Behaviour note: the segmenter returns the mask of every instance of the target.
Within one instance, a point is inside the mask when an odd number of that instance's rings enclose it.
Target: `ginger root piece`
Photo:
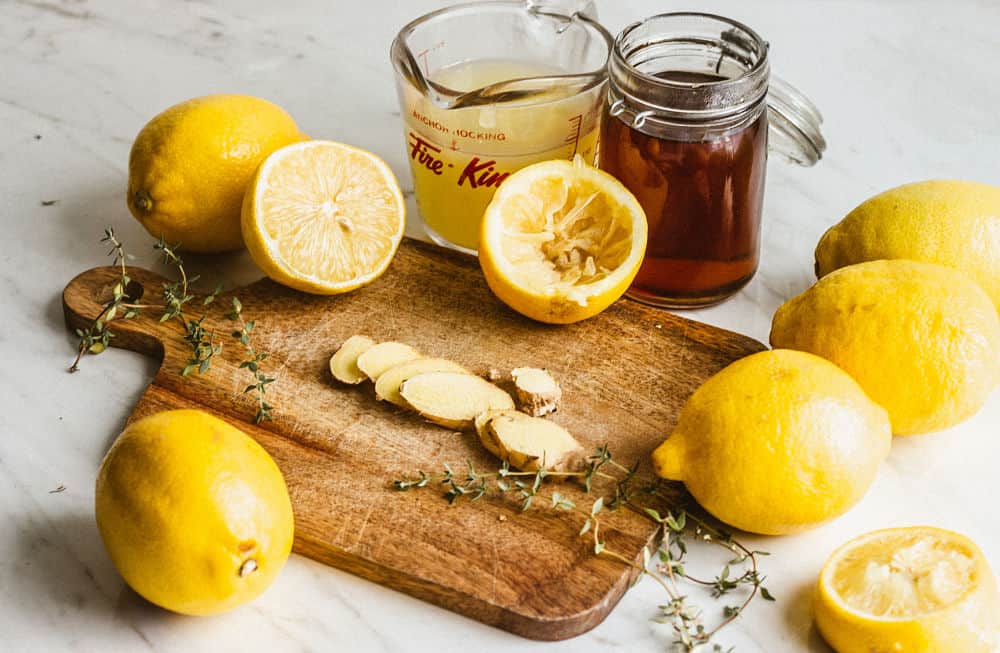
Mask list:
[[[494,438],[493,434],[488,429],[489,422],[495,417],[502,415],[509,412],[517,412],[506,410],[488,410],[476,416],[474,420],[474,428],[479,438],[482,445],[492,454],[498,458],[503,459],[504,453],[500,445]]]
[[[401,363],[423,357],[420,353],[406,344],[395,342],[382,342],[371,347],[357,358],[357,367],[370,379],[375,382],[384,372]]]
[[[333,378],[345,384],[356,385],[368,379],[367,375],[358,368],[358,357],[370,348],[376,344],[373,340],[363,335],[354,335],[347,339],[330,358],[329,365]]]
[[[467,370],[460,365],[450,360],[435,358],[419,358],[398,364],[387,370],[380,375],[375,385],[376,397],[380,400],[384,400],[401,407],[408,408],[407,404],[400,395],[399,388],[403,382],[419,374],[434,372],[452,372],[470,374]]]
[[[400,385],[399,392],[406,405],[428,420],[448,428],[459,430],[471,430],[474,426],[474,418],[485,411],[513,409],[515,404],[509,394],[481,377],[459,372],[428,372],[410,377]]]
[[[582,468],[586,460],[585,450],[565,428],[551,421],[511,410],[493,411],[477,416],[475,424],[481,442],[485,448],[517,469],[524,471],[536,471],[542,467],[549,471],[576,471]]]
[[[534,417],[541,417],[556,411],[561,397],[561,388],[548,371],[540,368],[523,367],[512,369],[511,375],[514,385],[519,408],[524,412]]]

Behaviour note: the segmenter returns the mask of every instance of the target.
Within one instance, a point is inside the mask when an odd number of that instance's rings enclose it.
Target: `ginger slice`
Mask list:
[[[489,423],[493,418],[509,412],[517,412],[506,410],[488,410],[476,416],[474,420],[474,428],[479,438],[482,445],[492,454],[498,458],[504,459],[504,452],[500,444],[495,438],[494,434],[488,428]]]
[[[391,368],[401,363],[423,357],[420,353],[408,345],[397,342],[383,342],[373,346],[359,356],[357,360],[357,366],[371,381],[377,381],[379,376]]]
[[[533,417],[541,417],[556,411],[561,397],[561,388],[548,371],[540,368],[523,367],[512,369],[511,375],[514,385],[519,409]]]
[[[408,407],[399,392],[400,385],[407,380],[419,374],[434,372],[452,372],[470,374],[467,370],[460,365],[450,360],[435,358],[419,358],[395,365],[380,375],[375,385],[375,392],[377,398],[402,407]]]
[[[502,410],[515,408],[511,396],[500,388],[480,377],[458,372],[427,372],[409,378],[400,385],[399,392],[406,405],[428,420],[440,425],[458,430],[472,430],[475,417],[488,410]]]
[[[356,385],[368,379],[367,375],[358,368],[358,357],[376,344],[373,340],[363,335],[354,335],[347,339],[330,358],[329,365],[333,378],[345,384]]]
[[[536,471],[543,467],[548,471],[578,471],[585,461],[585,450],[565,428],[551,421],[512,410],[494,411],[478,416],[475,423],[480,440],[486,449],[520,471]]]

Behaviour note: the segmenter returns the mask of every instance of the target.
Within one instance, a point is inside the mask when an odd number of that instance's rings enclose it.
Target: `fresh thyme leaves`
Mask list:
[[[190,317],[186,312],[195,296],[189,291],[189,286],[199,280],[197,276],[189,277],[175,246],[170,246],[161,238],[153,248],[163,256],[164,263],[174,266],[178,276],[177,280],[163,282],[163,304],[159,322],[177,320],[182,326],[182,338],[190,349],[190,355],[180,373],[185,377],[193,372],[203,374],[211,369],[211,359],[222,351],[222,345],[216,342],[214,333],[205,327],[206,314],[196,319]],[[89,327],[75,330],[79,340],[78,353],[69,371],[76,372],[85,353],[99,354],[105,350],[114,336],[108,329],[108,323],[116,319],[133,319],[144,309],[156,309],[154,305],[137,303],[142,294],[142,286],[130,279],[126,265],[126,254],[113,229],[109,227],[100,242],[112,245],[108,255],[119,268],[119,277],[112,290],[112,296]],[[251,343],[250,335],[255,325],[254,321],[245,321],[242,315],[242,304],[235,296],[232,301],[233,311],[226,316],[237,322],[240,328],[231,333],[243,346],[248,357],[238,367],[247,369],[254,375],[254,383],[247,386],[244,393],[256,392],[258,409],[255,418],[256,423],[271,419],[272,407],[264,401],[266,386],[275,380],[261,372],[260,365],[269,355],[265,352],[257,352]],[[205,306],[215,301],[222,289],[220,284],[200,302]]]
[[[242,305],[239,299],[235,297],[232,300],[232,311],[227,316],[231,320],[239,323],[240,328],[233,331],[231,335],[243,345],[246,353],[246,359],[239,364],[240,369],[246,369],[254,376],[254,383],[246,386],[244,393],[254,392],[256,396],[258,407],[255,417],[255,423],[272,420],[271,412],[272,408],[264,399],[267,385],[275,381],[274,377],[269,377],[260,369],[260,365],[269,355],[265,352],[257,352],[252,344],[250,335],[255,326],[255,320],[245,321],[242,315]]]
[[[221,345],[215,344],[214,333],[206,331],[203,326],[205,315],[197,319],[190,318],[184,313],[184,308],[194,297],[189,291],[189,285],[198,281],[198,276],[189,278],[182,260],[176,253],[177,245],[169,246],[161,236],[158,243],[154,245],[154,249],[163,255],[164,263],[174,265],[179,276],[178,281],[163,282],[163,313],[160,318],[161,323],[174,318],[180,322],[184,330],[183,339],[190,346],[191,354],[181,372],[182,377],[194,371],[201,375],[210,369],[212,357],[221,352]],[[201,305],[206,305],[214,300],[221,288],[217,286],[215,290],[204,299]]]
[[[662,504],[671,500],[660,481],[640,484],[636,476],[638,464],[627,467],[615,461],[606,444],[588,458],[584,470],[568,472],[524,472],[513,470],[505,461],[496,471],[480,472],[469,461],[467,473],[457,473],[446,463],[441,473],[430,475],[420,470],[416,476],[393,481],[393,487],[400,492],[442,486],[444,498],[451,504],[463,498],[475,501],[488,494],[514,497],[523,512],[542,502],[550,509],[575,514],[581,521],[580,537],[590,533],[595,555],[612,558],[636,570],[639,576],[648,576],[664,590],[669,600],[661,607],[656,621],[670,625],[674,632],[673,650],[688,653],[704,651],[723,653],[722,646],[712,641],[716,634],[740,615],[757,595],[771,602],[775,597],[763,586],[764,578],[758,570],[758,557],[768,553],[747,548],[726,532],[691,513],[681,510],[662,513],[647,503],[656,499]],[[638,564],[627,556],[608,547],[602,535],[602,516],[623,507],[642,515],[656,523],[663,535],[655,566],[650,564],[649,552],[644,552],[645,564]],[[685,570],[689,543],[702,542],[722,547],[732,555],[716,577],[709,581],[692,575]],[[722,621],[710,628],[705,624],[704,613],[681,589],[684,582],[708,588],[714,599],[740,592],[742,603],[722,606]],[[589,494],[598,494],[590,505],[581,506],[559,491],[545,491],[544,480],[550,478],[576,479]]]
[[[112,289],[112,297],[104,306],[102,310],[91,325],[85,329],[76,329],[76,333],[80,340],[77,355],[68,371],[72,373],[78,371],[81,359],[85,353],[99,354],[104,351],[109,345],[113,335],[107,328],[107,324],[116,318],[131,319],[137,316],[142,308],[150,308],[150,306],[137,303],[142,293],[141,285],[132,283],[126,269],[126,255],[122,244],[117,238],[112,228],[107,227],[100,242],[112,245],[107,255],[113,259],[112,265],[119,266],[121,275]]]

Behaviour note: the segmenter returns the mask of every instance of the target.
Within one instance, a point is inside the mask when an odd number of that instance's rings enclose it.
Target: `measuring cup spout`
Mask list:
[[[524,0],[525,7],[528,11],[561,15],[569,17],[578,14],[585,16],[593,20],[597,20],[597,12],[593,0]]]

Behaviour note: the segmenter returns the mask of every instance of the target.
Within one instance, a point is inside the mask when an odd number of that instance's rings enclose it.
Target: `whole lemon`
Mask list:
[[[846,512],[865,495],[890,448],[891,434],[886,412],[869,399],[855,380],[830,362],[809,354],[784,349],[757,353],[737,361],[715,374],[694,392],[683,407],[674,431],[652,454],[655,473],[667,479],[680,480],[703,508],[725,523],[747,531],[764,534],[783,534],[804,530]]]
[[[287,560],[293,541],[293,513],[284,480],[274,461],[252,438],[223,421],[199,410],[172,410],[158,413],[131,423],[116,440],[102,462],[96,485],[96,520],[107,551],[124,580],[140,595],[161,607],[184,614],[205,615],[227,611],[254,598],[267,588]]]
[[[1000,642],[1000,596],[995,578],[981,550],[968,537],[935,527],[920,526],[880,530],[857,537],[835,551],[824,566],[818,582],[814,601],[815,619],[819,632],[837,653],[911,652],[916,653],[995,653]]]
[[[952,426],[978,411],[1000,378],[1000,319],[990,299],[982,289],[961,272],[943,266],[904,260],[872,261],[842,268],[822,278],[812,288],[782,305],[774,316],[770,336],[772,346],[808,351],[832,361],[854,377],[872,399],[888,410],[894,433],[902,435],[928,432]]]
[[[238,249],[243,246],[240,223],[243,197],[256,169],[266,156],[280,147],[304,139],[293,119],[281,108],[263,99],[241,95],[212,95],[189,100],[173,106],[153,118],[138,134],[130,152],[127,203],[131,212],[153,236],[194,252],[209,253]]]
[[[828,230],[819,241],[815,253],[817,275],[822,276],[847,265],[879,259],[908,259],[948,266],[963,271],[983,287],[1000,311],[1000,186],[963,181],[934,180],[903,185],[870,198],[852,211],[839,223]]]

